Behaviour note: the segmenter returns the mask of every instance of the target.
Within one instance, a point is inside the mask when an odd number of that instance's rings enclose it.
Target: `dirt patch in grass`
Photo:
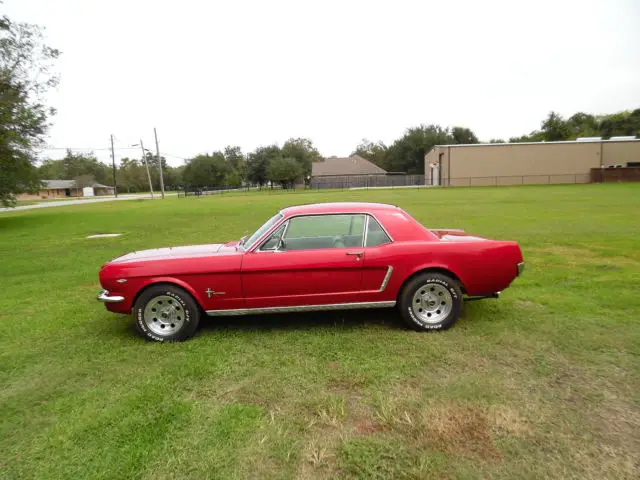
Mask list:
[[[498,460],[502,458],[502,453],[495,448],[490,436],[491,424],[486,413],[480,409],[469,406],[455,405],[431,407],[424,412],[421,420],[425,430],[421,433],[421,441],[426,447],[451,454],[458,454],[476,456],[488,460]]]
[[[516,300],[515,303],[516,307],[531,310],[541,311],[545,308],[544,306],[538,303],[528,300]]]
[[[531,422],[519,412],[515,409],[505,405],[492,408],[487,412],[487,418],[490,424],[490,428],[493,435],[508,435],[520,437],[524,437],[530,435],[533,431]]]
[[[376,433],[385,431],[386,429],[384,426],[372,420],[362,420],[356,424],[353,428],[354,434],[362,436],[371,435]]]

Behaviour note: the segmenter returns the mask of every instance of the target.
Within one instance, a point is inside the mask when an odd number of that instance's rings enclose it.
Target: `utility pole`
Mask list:
[[[143,145],[142,138],[140,141],[141,151],[142,149],[143,160],[145,164],[148,177],[149,184],[151,196],[152,200],[154,197],[151,178],[150,175],[148,163],[146,159],[146,153]]]
[[[112,133],[110,137],[111,143],[111,147],[112,165],[113,173],[114,195],[116,199],[118,194],[117,192],[116,173],[115,159],[113,134]]]
[[[160,176],[160,177],[161,196],[163,200],[165,197],[164,185],[163,178],[163,171],[161,159],[159,151],[158,140],[156,129],[154,126],[154,131],[156,150],[157,157],[159,166]]]

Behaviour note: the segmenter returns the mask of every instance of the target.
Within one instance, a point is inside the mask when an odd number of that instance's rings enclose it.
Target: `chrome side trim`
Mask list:
[[[315,305],[290,306],[280,307],[257,308],[218,310],[206,310],[208,316],[235,316],[259,314],[288,313],[299,312],[326,311],[356,309],[377,308],[386,308],[395,307],[396,301],[379,301],[377,302],[362,302],[335,304]]]
[[[385,289],[390,279],[391,275],[393,271],[393,267],[388,265],[388,269],[380,287],[379,292],[383,292]]]
[[[523,261],[524,262],[519,262],[517,265],[517,273],[519,277],[525,269],[525,262]]]
[[[371,219],[370,215],[365,215],[364,222],[364,227],[363,238],[362,247],[365,248],[366,246],[367,239],[368,235],[368,229],[369,223]]]
[[[97,296],[97,300],[104,303],[118,303],[124,301],[124,297],[122,296],[110,296],[108,291],[106,290],[102,290],[100,294]]]

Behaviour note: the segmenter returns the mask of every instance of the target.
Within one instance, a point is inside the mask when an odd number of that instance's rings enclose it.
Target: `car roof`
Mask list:
[[[346,213],[373,213],[381,211],[395,210],[399,210],[399,207],[393,205],[380,203],[356,202],[334,202],[332,203],[319,203],[293,206],[282,209],[282,214],[287,217],[296,215],[311,214]]]

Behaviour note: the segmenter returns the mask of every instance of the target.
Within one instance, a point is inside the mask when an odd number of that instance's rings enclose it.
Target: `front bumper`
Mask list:
[[[524,262],[519,262],[517,265],[517,275],[520,276],[524,270],[525,266],[525,262],[523,261]]]
[[[97,300],[104,303],[118,303],[124,301],[124,297],[115,295],[114,296],[110,296],[108,291],[103,289],[97,297]]]

